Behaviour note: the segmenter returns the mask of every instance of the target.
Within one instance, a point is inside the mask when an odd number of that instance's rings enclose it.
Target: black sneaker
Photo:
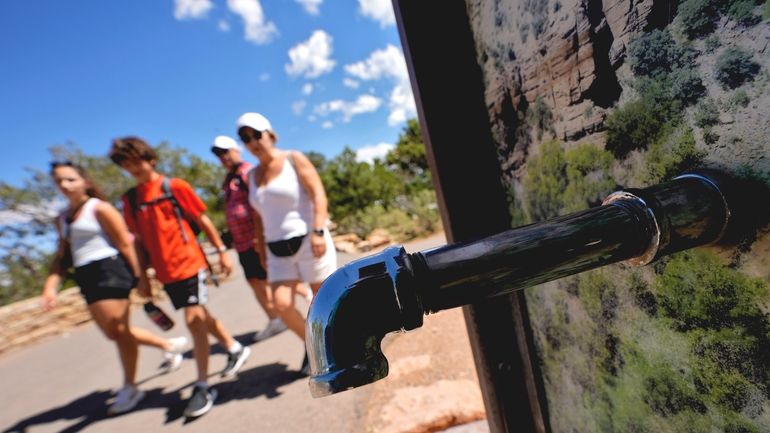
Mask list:
[[[301,369],[300,368],[299,374],[303,377],[310,376],[311,374],[311,369],[310,369],[308,356],[306,351],[303,361]]]
[[[250,348],[246,346],[243,346],[240,351],[234,354],[230,353],[228,355],[228,360],[226,365],[224,369],[221,373],[221,378],[227,378],[235,376],[239,369],[241,368],[245,361],[249,356],[251,352]]]
[[[188,401],[187,405],[184,411],[184,416],[190,418],[198,417],[208,412],[211,408],[218,394],[215,388],[209,387],[195,386],[191,397]]]

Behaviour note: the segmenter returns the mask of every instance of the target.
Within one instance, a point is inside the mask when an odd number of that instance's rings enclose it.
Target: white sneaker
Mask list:
[[[160,368],[166,373],[172,372],[180,368],[183,358],[182,354],[186,349],[188,341],[187,337],[182,336],[169,339],[172,347],[163,353],[164,360]]]
[[[115,402],[108,408],[108,415],[115,415],[124,413],[134,408],[145,396],[145,392],[139,390],[134,386],[126,385],[117,392]]]
[[[254,337],[254,342],[259,342],[278,334],[288,329],[284,322],[280,318],[275,318],[270,320],[265,328],[257,333]]]

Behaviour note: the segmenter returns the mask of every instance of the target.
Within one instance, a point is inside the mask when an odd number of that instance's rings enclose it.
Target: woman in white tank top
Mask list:
[[[308,158],[302,152],[281,150],[276,147],[277,137],[268,120],[259,113],[245,113],[237,121],[238,135],[251,153],[259,159],[259,165],[249,174],[249,200],[257,215],[257,237],[261,257],[266,257],[267,279],[273,294],[274,307],[285,324],[304,341],[305,322],[302,314],[295,308],[294,301],[298,287],[305,281],[316,294],[322,282],[336,269],[336,251],[328,228],[327,198],[320,176]],[[306,355],[301,373],[310,374]]]
[[[140,328],[129,327],[129,293],[135,285],[139,267],[131,236],[119,212],[109,203],[103,200],[100,192],[89,179],[83,168],[70,162],[51,163],[51,174],[59,190],[69,200],[69,206],[56,221],[60,236],[57,251],[42,290],[42,306],[47,312],[54,307],[58,288],[70,265],[75,266],[75,278],[86,301],[92,317],[104,334],[116,343],[124,373],[124,385],[118,392],[114,404],[110,406],[109,413],[114,414],[125,412],[134,407],[144,396],[144,392],[137,390],[135,380],[139,344],[153,346],[164,350],[167,369],[176,369],[181,363],[187,340],[184,336],[167,340]]]

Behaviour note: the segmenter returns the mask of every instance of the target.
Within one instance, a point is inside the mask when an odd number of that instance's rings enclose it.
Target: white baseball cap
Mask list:
[[[250,127],[257,131],[264,132],[262,131],[272,130],[272,127],[268,119],[264,116],[258,113],[252,112],[247,112],[240,116],[237,120],[236,124],[238,129],[245,127]]]
[[[231,149],[241,150],[240,146],[232,137],[220,135],[215,138],[212,144],[212,152],[216,149],[228,150]]]

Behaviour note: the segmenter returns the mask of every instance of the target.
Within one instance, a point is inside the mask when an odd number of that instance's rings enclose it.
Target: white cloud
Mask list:
[[[312,15],[318,15],[320,12],[319,7],[323,2],[323,0],[295,0],[300,4],[301,4],[306,12]]]
[[[310,95],[313,91],[313,85],[310,83],[306,83],[302,88],[302,93],[305,95]]]
[[[174,16],[177,20],[196,19],[201,19],[205,17],[209,11],[213,8],[213,4],[211,0],[175,0]]]
[[[348,74],[365,81],[380,79],[384,77],[391,77],[401,81],[408,80],[408,72],[403,54],[397,47],[389,44],[385,49],[372,52],[368,59],[344,66],[344,68]]]
[[[356,161],[361,162],[366,162],[372,165],[375,159],[379,159],[383,160],[387,153],[391,151],[395,146],[389,143],[382,142],[375,145],[364,146],[356,151]]]
[[[265,73],[260,74],[259,79],[260,81],[264,82],[269,80],[270,78],[270,74],[265,72]]]
[[[218,29],[223,32],[229,32],[230,28],[230,24],[225,20],[224,21],[223,19],[218,21]]]
[[[331,129],[333,126],[334,125],[333,122],[329,121],[324,121],[321,126],[324,129]]]
[[[323,30],[315,30],[308,40],[297,45],[291,48],[288,53],[291,63],[285,65],[286,72],[291,76],[296,76],[301,75],[307,78],[315,78],[331,71],[337,62],[330,58],[332,51],[332,37]]]
[[[379,98],[374,97],[370,95],[361,95],[354,101],[335,100],[323,103],[315,107],[315,112],[321,116],[326,116],[332,113],[337,112],[341,113],[343,122],[349,122],[353,117],[357,115],[376,111],[381,106],[382,102]]]
[[[310,122],[315,122],[317,120],[316,116],[311,114],[311,115],[308,116],[307,120]]]
[[[395,17],[392,5],[391,0],[358,0],[359,6],[359,12],[364,16],[379,22],[381,27],[383,28],[389,25],[395,25]]]
[[[273,37],[277,34],[277,28],[273,22],[266,21],[262,7],[259,0],[228,0],[227,3],[230,10],[241,17],[244,23],[244,33],[245,39],[256,44],[266,44],[272,41]]]
[[[305,100],[299,100],[301,101],[296,101],[292,103],[292,111],[293,111],[295,115],[300,115],[304,110],[307,104]]]
[[[344,87],[345,86],[353,89],[357,89],[359,86],[359,82],[351,78],[347,77],[346,76],[343,80]]]
[[[394,87],[391,92],[389,100],[390,113],[388,119],[389,125],[394,126],[404,121],[408,118],[416,115],[416,108],[407,70],[405,59],[401,50],[392,45],[388,45],[385,49],[372,52],[366,60],[344,66],[347,73],[361,80],[370,81],[388,79],[394,82]]]

